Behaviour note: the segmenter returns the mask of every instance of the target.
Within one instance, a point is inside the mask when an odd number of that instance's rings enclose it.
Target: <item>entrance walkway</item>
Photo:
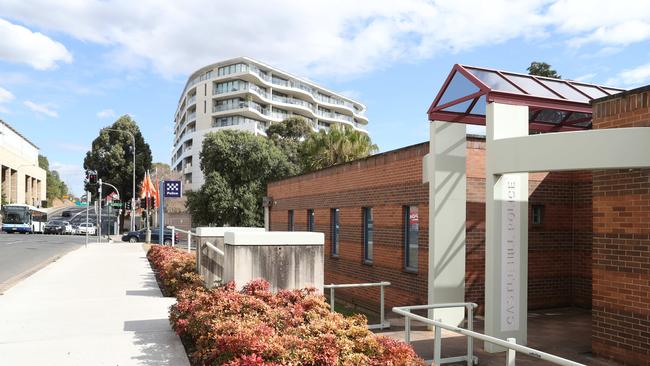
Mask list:
[[[589,310],[574,308],[562,308],[534,311],[528,312],[529,342],[527,346],[549,353],[591,366],[615,366],[619,364],[591,356],[591,314]],[[414,322],[412,326],[412,344],[418,354],[425,359],[429,360],[433,358],[433,332],[427,330],[424,325]],[[442,357],[463,356],[466,352],[466,338],[455,333],[443,330]],[[475,354],[479,359],[479,366],[503,366],[505,362],[505,353],[492,354],[483,351],[483,341],[474,341]],[[403,323],[403,318],[390,318],[391,329],[383,332],[377,332],[400,340],[404,340]],[[517,366],[549,365],[553,364],[518,353],[516,360]],[[483,333],[483,319],[476,316],[474,327],[476,331]]]
[[[7,365],[189,365],[184,349],[179,339],[171,329],[168,320],[168,308],[176,299],[162,297],[153,274],[141,245],[124,243],[103,244],[90,244],[72,252],[8,290],[0,298],[0,364]]]

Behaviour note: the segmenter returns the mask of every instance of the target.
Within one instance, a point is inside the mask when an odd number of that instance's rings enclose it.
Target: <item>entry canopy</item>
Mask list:
[[[590,129],[592,125],[592,115],[591,100],[625,91],[621,89],[578,82],[516,73],[456,64],[453,68],[428,111],[430,121],[436,120],[472,124],[485,125],[486,102],[495,102],[528,106],[530,130],[534,132],[555,132]]]

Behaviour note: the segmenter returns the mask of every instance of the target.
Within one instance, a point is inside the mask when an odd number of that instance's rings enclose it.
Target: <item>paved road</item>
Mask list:
[[[32,271],[37,270],[54,259],[82,246],[85,242],[85,237],[81,236],[42,235],[38,234],[33,235],[17,234],[6,234],[2,233],[0,236],[0,293],[27,275]]]

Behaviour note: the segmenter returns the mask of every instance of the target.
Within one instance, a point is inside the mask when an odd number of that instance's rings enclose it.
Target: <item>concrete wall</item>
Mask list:
[[[263,278],[269,281],[272,290],[314,287],[322,294],[324,281],[323,268],[323,248],[324,238],[322,233],[298,232],[225,232],[224,237],[225,258],[223,268],[223,282],[235,281],[238,289],[255,278]]]
[[[224,257],[209,248],[207,243],[210,243],[221,250],[225,252],[224,241],[224,235],[226,231],[247,232],[265,232],[264,228],[240,227],[200,227],[195,230],[194,243],[198,246],[197,257],[197,271],[203,277],[205,285],[210,288],[222,283],[224,261]]]
[[[38,148],[22,136],[1,119],[0,121],[0,195],[5,197],[6,202],[11,203],[24,203],[40,207],[41,201],[46,199],[46,171],[38,167]]]

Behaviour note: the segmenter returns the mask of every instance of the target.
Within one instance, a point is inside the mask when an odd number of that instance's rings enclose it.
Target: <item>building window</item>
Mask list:
[[[405,259],[405,269],[413,271],[417,271],[418,265],[418,250],[419,228],[419,211],[417,206],[406,206],[404,209],[404,237]]]
[[[373,211],[371,207],[364,207],[363,210],[363,230],[364,252],[364,262],[372,262],[373,258],[373,242],[374,226]]]
[[[208,83],[204,84],[204,96],[207,96],[207,84]]]
[[[541,225],[543,221],[544,206],[542,205],[532,205],[532,224],[535,225]]]
[[[337,207],[331,210],[331,256],[338,256],[339,254],[340,225],[339,221],[340,217],[340,211]]]
[[[307,212],[307,230],[310,231],[310,232],[315,230],[315,217],[314,210],[312,209],[308,209]]]
[[[207,111],[207,101],[204,100],[204,115]]]
[[[294,210],[289,210],[288,213],[288,231],[294,231]]]

